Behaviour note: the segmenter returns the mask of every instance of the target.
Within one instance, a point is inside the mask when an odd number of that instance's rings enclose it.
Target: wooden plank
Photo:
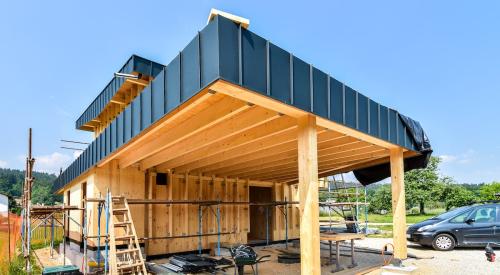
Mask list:
[[[393,233],[394,253],[394,257],[403,260],[407,258],[406,224],[405,199],[404,174],[404,160],[402,148],[398,148],[394,149],[391,149],[390,154],[391,178],[392,200],[393,222]]]
[[[280,116],[278,113],[254,106],[238,115],[230,117],[225,123],[221,123],[207,129],[188,139],[185,139],[171,146],[152,156],[141,161],[141,165],[143,169],[147,169],[184,154],[192,152],[200,148],[214,143],[227,137],[236,135],[248,129],[272,120]]]
[[[254,146],[260,141],[266,139],[280,139],[284,136],[290,135],[296,138],[296,133],[288,134],[293,131],[296,126],[295,119],[286,116],[282,116],[258,126],[245,131],[236,136],[227,138],[188,154],[183,155],[173,160],[166,162],[157,167],[160,169],[167,169],[170,167],[177,167],[227,151],[231,149],[240,148],[243,146]],[[191,169],[182,169],[185,170],[193,170]]]
[[[147,205],[144,207],[145,211],[145,216],[143,217],[146,217],[145,222],[145,235],[150,239],[153,235],[153,205]],[[146,197],[149,199],[153,199],[153,188],[156,184],[155,185],[156,177],[156,173],[149,171],[148,171],[146,175]],[[145,241],[145,249],[146,255],[150,252],[151,248],[150,247],[151,243],[149,240]]]
[[[130,165],[156,153],[180,141],[211,127],[216,124],[251,107],[246,103],[230,97],[226,97],[185,120],[178,119],[176,127],[162,130],[153,135],[141,146],[120,159],[120,167],[124,168],[130,166]]]
[[[269,97],[223,80],[218,80],[209,87],[209,89],[258,105],[268,108],[293,117],[297,118],[310,114],[306,111],[302,110]],[[397,148],[399,146],[346,126],[318,116],[317,119],[317,125],[345,134],[385,148]]]
[[[296,159],[297,152],[296,143],[297,143],[296,135],[293,139],[289,138],[283,140],[277,139],[279,138],[263,141],[262,143],[252,144],[252,146],[241,148],[227,152],[217,160],[216,156],[209,160],[202,160],[199,162],[208,163],[209,164],[201,168],[203,172],[219,174],[224,174],[232,172],[235,170],[244,170],[249,166],[260,166],[270,162],[281,160],[283,160],[285,156]],[[322,129],[318,129],[317,132],[322,139],[318,146],[327,147],[334,147],[342,144],[347,141],[352,141],[353,139],[334,132]],[[197,165],[192,165],[191,168],[195,168],[200,167]],[[228,163],[222,162],[227,161]]]
[[[301,274],[321,274],[320,251],[319,215],[318,182],[318,169],[317,146],[316,119],[313,115],[308,115],[298,118],[298,158],[300,209],[301,213],[300,222],[300,234],[301,270]]]
[[[96,164],[99,168],[105,165],[110,161],[117,158],[120,158],[128,153],[133,151],[137,147],[141,147],[142,143],[148,143],[147,141],[152,136],[156,134],[161,130],[163,130],[169,126],[175,121],[179,119],[184,119],[191,113],[196,112],[209,106],[214,102],[220,100],[220,97],[217,97],[211,93],[208,93],[208,89],[206,89],[191,98],[180,106],[173,110],[151,126],[144,130],[138,135],[128,142],[127,146],[123,146],[113,152],[104,159]],[[130,92],[133,93],[133,88]]]
[[[297,153],[296,142],[296,137],[292,140],[285,141],[276,139],[272,140],[266,140],[251,147],[237,148],[239,149],[232,150],[225,152],[220,156],[213,158],[201,160],[195,164],[190,164],[189,168],[195,169],[205,172],[203,173],[219,174],[224,175],[227,171],[224,170],[245,168],[248,164],[259,165],[259,163],[274,160],[279,157],[286,155],[290,157],[295,157]],[[326,130],[317,130],[321,132],[327,135]],[[177,169],[182,170],[187,167],[178,167]],[[269,158],[266,160],[263,158]]]

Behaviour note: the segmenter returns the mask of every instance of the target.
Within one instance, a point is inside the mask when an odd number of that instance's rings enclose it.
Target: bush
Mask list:
[[[409,214],[415,215],[420,214],[420,210],[419,207],[414,207],[410,209]]]

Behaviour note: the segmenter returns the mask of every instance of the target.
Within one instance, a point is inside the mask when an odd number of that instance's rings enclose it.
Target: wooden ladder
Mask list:
[[[140,248],[135,228],[132,219],[129,206],[126,198],[122,196],[112,196],[109,205],[109,211],[111,215],[110,220],[110,230],[109,234],[110,242],[110,274],[138,274],[147,275],[145,264]],[[116,243],[119,242],[123,242],[125,248],[118,249]]]

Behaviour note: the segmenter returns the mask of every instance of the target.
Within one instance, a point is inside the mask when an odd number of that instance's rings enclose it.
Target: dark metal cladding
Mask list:
[[[77,129],[79,129],[87,123],[98,116],[116,93],[124,82],[124,79],[120,77],[113,77],[103,90],[94,100],[77,120],[75,124]],[[147,76],[155,77],[163,70],[164,66],[133,54],[118,72],[128,74],[138,73]]]
[[[243,29],[229,19],[217,16],[166,66],[133,55],[119,72],[126,73],[140,73],[155,77],[139,96],[134,99],[88,147],[79,158],[64,171],[54,183],[54,191],[59,189],[109,155],[129,142],[133,138],[217,79],[222,79],[242,86],[285,103],[390,142],[400,145],[412,150],[416,150],[415,142],[396,111],[381,105],[286,51],[248,30]],[[77,121],[77,128],[96,117],[124,82],[123,78],[114,78]]]
[[[293,101],[295,106],[301,109],[308,111],[312,111],[311,104],[311,93],[310,70],[310,66],[306,63],[297,57],[293,57],[293,97],[294,95]]]
[[[318,115],[323,117],[328,118],[328,99],[329,95],[328,86],[328,75],[325,73],[313,67],[313,112]]]
[[[201,75],[201,88],[205,87],[211,83],[219,77],[219,59],[218,28],[218,24],[214,23],[210,24],[199,33],[200,48],[199,52]]]
[[[368,133],[369,123],[368,118],[369,120],[368,103],[368,99],[367,97],[363,95],[358,93],[358,100],[357,104],[358,112],[358,129],[363,132]]]
[[[151,85],[144,89],[140,96],[141,100],[140,99],[141,105],[141,131],[146,128],[151,124],[152,120],[152,111],[151,106],[152,108],[151,97],[152,99],[151,92]]]
[[[270,62],[269,66],[270,70],[269,74],[270,82],[270,96],[281,101],[291,104],[291,86],[290,63],[290,54],[284,50],[275,45],[271,43],[269,45],[269,56]]]
[[[181,101],[180,80],[180,54],[166,67],[166,85],[165,83],[166,91],[166,112],[169,112],[175,108],[180,105]]]
[[[181,53],[181,101],[184,102],[193,96],[197,92],[200,90],[200,62],[199,49],[199,35],[197,35],[188,45]]]

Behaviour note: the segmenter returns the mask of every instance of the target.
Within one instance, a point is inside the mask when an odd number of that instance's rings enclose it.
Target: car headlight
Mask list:
[[[421,226],[418,230],[417,228],[417,232],[422,232],[432,228],[434,226],[432,225],[427,225],[422,227]]]

